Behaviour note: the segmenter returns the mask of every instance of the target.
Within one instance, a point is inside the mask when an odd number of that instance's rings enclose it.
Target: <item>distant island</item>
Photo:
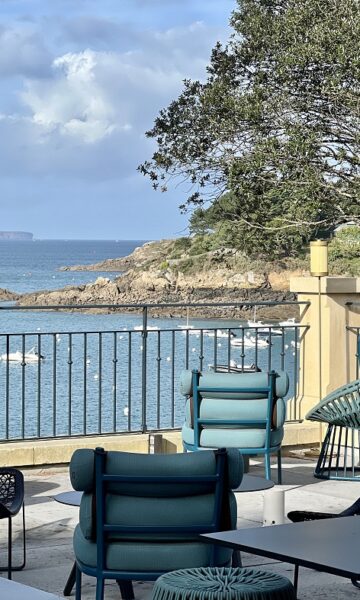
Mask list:
[[[0,231],[0,241],[4,240],[19,241],[32,241],[33,239],[33,234],[29,232],[15,231]]]

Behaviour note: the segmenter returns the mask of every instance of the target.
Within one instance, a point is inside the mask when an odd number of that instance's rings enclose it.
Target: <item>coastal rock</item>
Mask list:
[[[0,288],[0,301],[15,301],[19,298],[19,294],[15,293],[3,288]]]
[[[46,291],[23,295],[19,300],[20,305],[29,305],[33,304],[47,306],[65,305],[69,307],[89,304],[98,305],[161,304],[168,303],[210,303],[217,304],[216,317],[240,317],[249,313],[250,307],[218,307],[224,303],[230,303],[295,300],[296,296],[288,291],[288,281],[293,272],[289,269],[267,270],[261,262],[252,269],[246,268],[250,264],[234,250],[226,249],[206,252],[199,256],[181,254],[180,258],[174,258],[174,240],[163,240],[156,242],[149,242],[137,248],[130,256],[81,267],[63,267],[70,270],[83,269],[95,271],[107,267],[109,271],[126,270],[123,274],[112,279],[101,276],[91,283],[79,286],[68,286],[60,290]],[[275,307],[258,308],[257,315],[276,319],[277,317],[298,316],[298,307]],[[183,315],[184,309],[174,307],[164,308],[158,307],[152,310],[152,316],[170,316]],[[201,307],[190,309],[193,316],[214,316],[214,308]],[[128,307],[129,312],[135,308]],[[110,305],[106,310],[112,310]]]
[[[141,246],[135,248],[133,252],[127,256],[113,259],[109,259],[96,263],[88,265],[80,265],[64,266],[60,267],[59,271],[82,271],[125,272],[131,269],[138,268],[153,260],[160,260],[165,259],[172,244],[173,244],[173,240],[159,240],[147,242]]]

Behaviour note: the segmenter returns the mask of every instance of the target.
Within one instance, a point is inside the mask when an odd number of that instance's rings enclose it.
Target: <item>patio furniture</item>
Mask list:
[[[3,466],[0,470],[0,519],[8,519],[8,558],[6,566],[1,566],[0,571],[7,571],[8,579],[12,579],[12,572],[22,570],[26,562],[25,520],[24,493],[24,481],[23,474],[17,469]],[[22,507],[22,527],[23,549],[23,558],[21,565],[13,566],[12,561],[12,518],[17,515]]]
[[[360,448],[359,441],[360,419],[360,381],[359,379],[336,389],[322,400],[306,415],[306,419],[328,424],[327,430],[314,473],[315,477],[322,479],[360,480]]]
[[[182,439],[185,450],[195,451],[206,448],[215,448],[224,446],[238,449],[244,455],[264,455],[265,463],[265,477],[271,480],[270,455],[277,452],[278,464],[278,482],[281,483],[281,443],[283,438],[286,407],[283,399],[287,394],[289,382],[285,372],[226,373],[209,373],[203,374],[195,370],[182,372],[180,379],[180,390],[187,398],[185,409],[185,422],[182,429]]]
[[[322,519],[331,518],[335,518],[349,516],[360,516],[360,497],[349,507],[343,511],[339,513],[333,513],[310,511],[290,511],[286,516],[293,522],[301,522],[305,521]]]
[[[353,516],[340,519],[325,519],[321,520],[253,528],[207,534],[200,536],[210,543],[218,543],[224,546],[261,556],[290,563],[295,565],[294,586],[296,591],[298,580],[298,571],[300,566],[318,570],[350,579],[355,585],[360,576],[360,563],[359,559],[360,547],[360,517]]]
[[[234,493],[251,492],[267,490],[274,486],[274,482],[270,480],[267,480],[261,477],[244,474],[239,487],[233,490]],[[83,492],[77,491],[66,491],[53,496],[54,500],[65,505],[80,506]],[[69,596],[75,584],[76,576],[76,563],[74,563],[69,575],[63,591],[63,596]],[[232,564],[239,563],[237,566],[241,566],[241,562],[237,554],[233,553]]]
[[[96,599],[103,600],[105,579],[116,579],[120,584],[122,595],[128,598],[132,595],[132,580],[154,580],[165,572],[181,568],[209,566],[226,566],[231,563],[232,551],[207,546],[199,537],[199,533],[235,528],[237,511],[235,495],[230,490],[239,487],[243,471],[242,459],[237,451],[224,449],[190,454],[153,455],[122,452],[106,452],[99,447],[95,451],[83,449],[75,452],[70,463],[70,478],[75,490],[84,492],[80,506],[80,519],[74,533],[74,549],[76,561],[76,600],[81,599],[81,572],[97,578]]]
[[[163,575],[156,581],[152,593],[151,600],[275,600],[296,600],[294,587],[287,578],[267,571],[250,568],[195,568],[174,571]]]

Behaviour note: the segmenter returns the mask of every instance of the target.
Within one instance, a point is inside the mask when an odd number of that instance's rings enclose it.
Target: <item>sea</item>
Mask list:
[[[225,364],[232,362],[249,365],[256,363],[262,370],[286,368],[290,376],[289,396],[294,395],[297,377],[298,353],[295,330],[290,327],[282,336],[274,337],[268,347],[231,346],[230,337],[216,337],[208,332],[200,333],[199,329],[217,328],[244,336],[245,321],[190,318],[185,312],[183,318],[148,318],[149,332],[145,340],[141,330],[142,316],[137,313],[95,314],[91,312],[36,310],[12,310],[13,303],[3,302],[0,306],[0,441],[87,434],[123,432],[180,427],[184,417],[184,398],[180,392],[180,375],[184,368],[209,371],[214,363]],[[33,241],[0,241],[0,288],[19,293],[56,289],[66,286],[87,284],[100,276],[112,278],[122,275],[114,272],[74,271],[59,270],[65,266],[92,264],[108,259],[126,256],[147,240],[37,240]],[[10,362],[5,358],[8,353],[27,353],[34,350],[44,357],[36,362],[25,360]]]

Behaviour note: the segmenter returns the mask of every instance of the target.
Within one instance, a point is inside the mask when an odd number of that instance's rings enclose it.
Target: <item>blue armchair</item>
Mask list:
[[[243,473],[242,458],[236,450],[211,451],[193,454],[147,455],[118,452],[106,452],[100,448],[94,451],[85,449],[76,451],[71,459],[70,470],[71,483],[75,489],[84,492],[81,500],[79,522],[75,530],[73,543],[76,561],[76,600],[81,600],[81,572],[97,578],[96,600],[103,600],[105,579],[116,579],[124,596],[125,586],[120,584],[131,584],[132,580],[154,580],[163,573],[180,568],[208,566],[227,566],[231,564],[232,550],[210,546],[201,541],[199,533],[235,528],[237,512],[235,496],[231,491],[240,485]]]
[[[276,452],[278,459],[278,482],[281,483],[281,444],[284,433],[283,425],[285,420],[286,407],[283,399],[287,394],[289,383],[286,372],[225,373],[210,373],[202,374],[196,371],[183,371],[180,380],[180,392],[187,397],[185,409],[185,420],[182,430],[183,449],[192,451],[208,448],[216,448],[224,446],[228,448],[236,448],[244,455],[264,455],[266,479],[271,479],[270,462],[270,455]]]

